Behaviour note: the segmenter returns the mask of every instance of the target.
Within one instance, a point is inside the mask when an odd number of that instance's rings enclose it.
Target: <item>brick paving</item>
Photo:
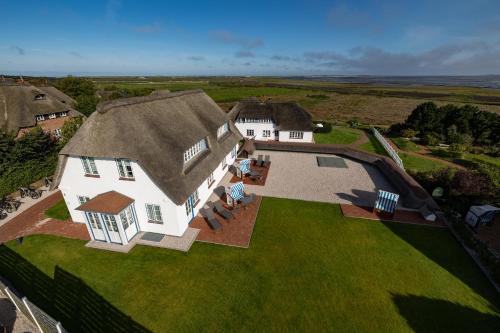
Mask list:
[[[57,191],[44,199],[42,199],[31,207],[14,217],[0,228],[0,243],[15,239],[19,237],[34,234],[48,234],[78,239],[86,240],[90,239],[85,224],[74,223],[70,220],[65,221],[61,221],[45,218],[44,211],[52,206],[59,201],[63,199],[61,192]]]
[[[222,226],[222,230],[218,231],[215,231],[210,228],[204,218],[200,214],[190,223],[190,227],[193,228],[200,229],[197,239],[197,241],[227,245],[241,247],[249,247],[257,215],[261,202],[262,198],[257,196],[254,203],[250,204],[247,209],[239,208],[232,211],[234,215],[233,219],[229,220],[225,220],[220,216],[214,212],[215,217]],[[228,209],[227,205],[224,206]]]
[[[243,183],[247,185],[251,185],[264,186],[268,177],[268,175],[271,165],[270,161],[266,167],[260,167],[255,165],[257,161],[253,161],[251,168],[253,170],[259,172],[262,176],[263,177],[259,180],[253,180],[249,177],[244,177],[243,180],[242,180],[235,175],[231,178],[230,183],[234,183],[238,182],[243,181]]]
[[[403,210],[396,210],[395,214],[391,217],[392,216],[386,214],[373,212],[372,207],[360,206],[353,205],[349,204],[345,204],[341,203],[340,205],[343,215],[347,217],[359,218],[375,220],[382,221],[387,221],[411,224],[424,225],[438,227],[446,227],[445,222],[438,219],[434,222],[428,221],[423,218],[417,211]]]

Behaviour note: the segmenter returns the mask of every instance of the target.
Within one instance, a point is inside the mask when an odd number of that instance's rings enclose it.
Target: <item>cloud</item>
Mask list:
[[[273,60],[278,61],[289,61],[292,59],[288,56],[280,55],[274,55],[270,58]]]
[[[210,31],[211,38],[221,43],[238,45],[242,47],[247,49],[251,49],[259,47],[265,44],[261,38],[250,38],[238,36],[230,31],[226,30],[216,30],[211,32]]]
[[[162,29],[162,24],[158,22],[155,22],[155,23],[139,26],[135,27],[134,30],[136,32],[146,34],[152,34],[160,32]]]
[[[202,61],[206,59],[202,56],[190,56],[186,58],[189,60],[196,61]]]
[[[24,56],[25,54],[25,50],[22,48],[18,46],[14,45],[12,45],[11,48],[12,49],[17,52],[18,55]]]
[[[70,51],[69,54],[75,57],[81,59],[83,59],[86,58],[79,53],[75,51]]]
[[[500,68],[500,47],[499,43],[472,42],[460,44],[449,44],[437,47],[430,50],[418,53],[398,52],[392,52],[374,47],[359,47],[351,49],[347,55],[329,51],[311,52],[304,53],[305,62],[321,68],[327,68],[344,73],[391,75],[405,75],[462,74],[466,75],[481,74],[500,74],[498,69],[496,73],[491,71]]]
[[[442,36],[444,31],[442,27],[436,26],[416,26],[407,30],[405,34],[405,38],[411,43],[417,43],[421,44],[424,43],[428,43]]]
[[[253,52],[249,51],[239,51],[235,53],[235,57],[238,58],[251,58],[255,57],[255,54]]]

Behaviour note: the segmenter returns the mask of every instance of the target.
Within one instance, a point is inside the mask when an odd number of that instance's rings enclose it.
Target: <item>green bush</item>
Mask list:
[[[415,130],[411,129],[405,129],[401,131],[401,136],[407,138],[412,138],[416,136],[417,134],[417,132]]]

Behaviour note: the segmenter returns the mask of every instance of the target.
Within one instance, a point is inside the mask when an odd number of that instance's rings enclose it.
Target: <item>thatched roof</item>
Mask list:
[[[289,130],[312,131],[312,116],[304,109],[294,102],[276,102],[270,101],[262,102],[254,98],[238,102],[230,112],[231,118],[235,121],[239,118],[249,118],[256,119],[271,118],[277,127],[277,130]]]
[[[230,132],[221,139],[217,140],[217,129],[229,120],[229,116],[210,98],[201,90],[188,91],[115,100],[99,104],[96,111],[92,114],[62,150],[57,175],[61,174],[65,156],[71,155],[107,158],[125,158],[137,161],[159,188],[178,205],[183,204],[187,199],[220,163],[223,157],[227,155],[241,138],[234,126],[230,124]],[[202,138],[207,138],[209,150],[184,166],[183,153]],[[55,185],[61,180],[56,178]]]
[[[46,86],[44,87],[39,87],[39,89],[45,92],[55,98],[61,102],[70,106],[74,106],[77,102],[72,98],[56,88],[52,86]]]
[[[68,112],[68,117],[83,116],[70,106],[61,102],[49,94],[33,86],[12,84],[13,85],[0,85],[0,128],[8,132],[17,134],[20,128],[31,127],[36,125],[36,115],[64,112]],[[37,96],[43,96],[43,99],[36,99]]]

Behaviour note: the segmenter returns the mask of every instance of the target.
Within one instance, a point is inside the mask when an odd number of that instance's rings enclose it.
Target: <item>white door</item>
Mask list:
[[[120,234],[116,220],[114,215],[101,214],[101,216],[104,222],[106,229],[108,235],[111,242],[116,243],[122,244],[122,242]]]
[[[106,239],[102,224],[98,214],[89,212],[85,212],[86,216],[94,239],[97,240],[102,241],[106,241]]]
[[[131,206],[129,206],[124,210],[120,213],[120,217],[123,227],[126,236],[128,241],[137,234],[138,230],[137,226]]]

